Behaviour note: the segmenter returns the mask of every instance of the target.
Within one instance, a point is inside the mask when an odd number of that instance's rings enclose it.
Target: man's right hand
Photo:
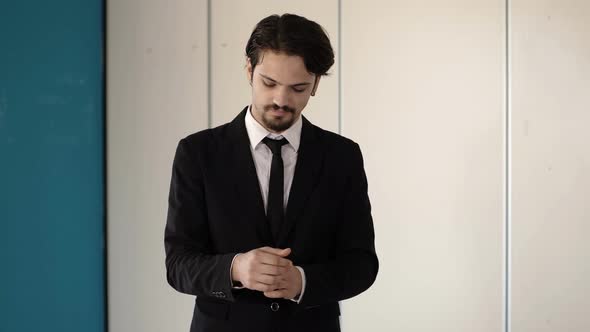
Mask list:
[[[285,272],[287,268],[293,265],[292,261],[286,258],[291,252],[291,248],[281,249],[266,247],[261,247],[239,255],[235,258],[231,273],[232,280],[239,281],[246,288],[263,292],[268,292],[283,288],[283,283],[282,276]]]

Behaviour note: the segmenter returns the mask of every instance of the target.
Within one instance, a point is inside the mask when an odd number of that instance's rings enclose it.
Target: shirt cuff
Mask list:
[[[306,286],[306,279],[304,269],[299,266],[295,266],[300,272],[302,280],[302,289],[300,294],[291,300],[292,301],[297,303],[298,304],[299,304],[304,294]]]
[[[240,282],[236,282],[236,284],[235,286],[231,276],[232,275],[231,272],[233,267],[233,263],[234,263],[236,257],[242,253],[237,253],[233,258],[230,267],[230,282],[231,288],[236,289],[241,289],[245,288]]]

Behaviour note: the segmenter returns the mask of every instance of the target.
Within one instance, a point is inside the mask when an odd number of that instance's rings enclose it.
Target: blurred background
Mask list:
[[[166,283],[163,242],[172,159],[178,140],[191,133],[231,121],[251,100],[245,69],[245,44],[256,23],[269,14],[296,13],[319,23],[327,30],[338,59],[303,113],[312,123],[355,140],[362,148],[372,204],[380,271],[376,282],[367,292],[341,303],[343,331],[590,332],[590,264],[588,260],[590,225],[590,4],[585,0],[331,0],[327,1],[229,0],[102,0],[2,1],[0,11],[0,331],[188,331],[195,297],[177,293]]]

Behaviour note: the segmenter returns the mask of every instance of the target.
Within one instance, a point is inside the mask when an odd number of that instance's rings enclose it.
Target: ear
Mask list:
[[[250,85],[252,85],[253,72],[252,71],[252,66],[250,58],[249,57],[247,58],[246,69],[247,79]]]
[[[316,76],[313,88],[311,94],[311,96],[315,96],[320,81],[321,75],[316,75]]]

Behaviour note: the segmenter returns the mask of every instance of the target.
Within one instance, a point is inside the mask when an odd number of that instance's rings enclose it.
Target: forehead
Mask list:
[[[268,50],[262,52],[259,62],[255,68],[255,73],[260,73],[277,81],[285,84],[298,83],[313,80],[314,76],[313,74],[308,72],[306,68],[302,57],[295,55],[288,55],[282,52],[278,53],[273,51]]]

